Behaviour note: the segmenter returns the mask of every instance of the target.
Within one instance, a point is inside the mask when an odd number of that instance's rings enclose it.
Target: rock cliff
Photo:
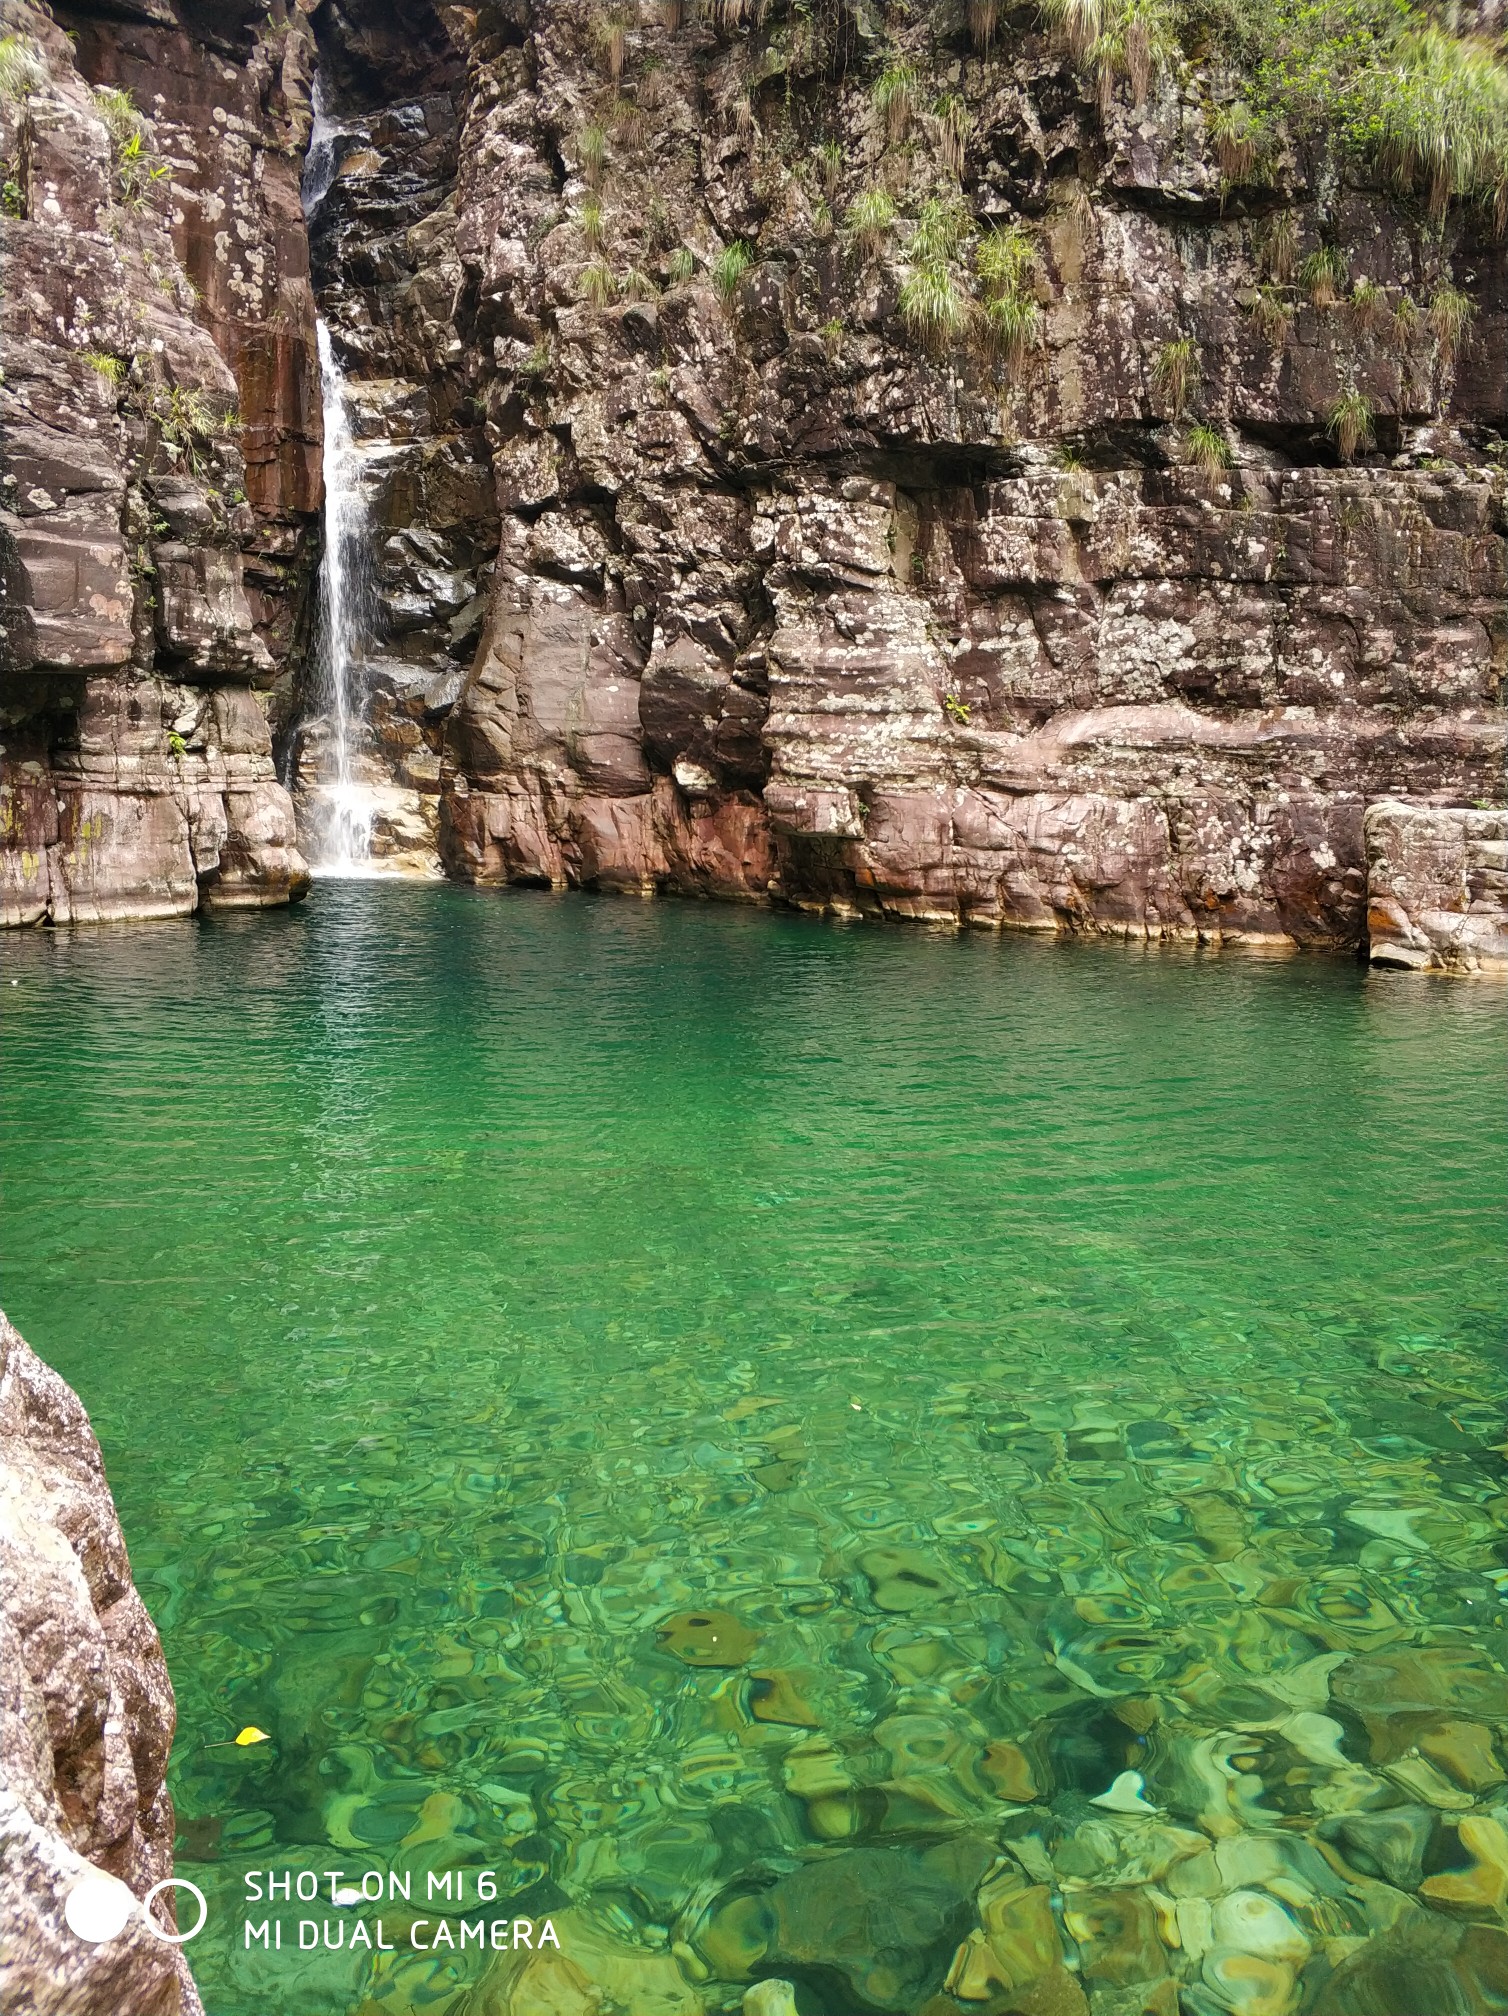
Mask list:
[[[107,1944],[86,1945],[69,1930],[62,1915],[69,1892],[93,1867],[121,1880],[140,1897],[172,1871],[173,1812],[164,1781],[175,1721],[173,1696],[157,1633],[135,1589],[97,1443],[80,1401],[62,1379],[43,1365],[0,1313],[0,2007],[32,2016],[202,2016],[201,2004],[179,1949],[153,1938],[136,1919]]]
[[[1314,135],[1259,157],[1233,119],[1231,71],[1208,43],[1091,76],[1034,8],[828,0],[371,6],[362,0],[198,12],[184,0],[63,7],[90,83],[126,82],[177,166],[159,234],[201,291],[181,323],[239,379],[249,504],[156,550],[157,630],[100,692],[203,676],[209,580],[249,579],[236,719],[249,740],[253,687],[279,681],[272,717],[301,804],[320,775],[327,729],[308,627],[316,295],[345,370],[373,520],[375,632],[368,655],[364,774],[378,797],[376,851],[469,880],[675,891],[999,927],[1343,946],[1462,971],[1508,961],[1502,807],[1508,254],[1490,205],[1429,206]],[[312,219],[312,293],[293,192],[316,68],[337,156],[334,182]],[[254,846],[213,852],[203,891],[269,889]],[[192,856],[197,774],[171,800]],[[88,766],[82,755],[33,754],[37,778]],[[146,86],[170,39],[176,78]]]
[[[1508,396],[1503,244],[1464,212],[1433,239],[1410,207],[1293,157],[1261,188],[1230,189],[1210,140],[1212,64],[1099,103],[1029,14],[1003,16],[982,52],[963,9],[826,9],[630,10],[616,42],[591,5],[478,14],[462,152],[460,243],[477,354],[493,353],[486,394],[504,524],[488,630],[446,738],[446,865],[468,877],[671,887],[988,925],[1347,945],[1367,928],[1366,806],[1386,795],[1430,827],[1437,807],[1501,802],[1504,516],[1500,437]],[[908,284],[932,257],[947,277],[969,262],[922,239],[1009,227],[1024,269],[1024,341],[990,358],[965,336],[929,343],[908,312]],[[1457,273],[1475,289],[1471,341],[1454,348],[1391,308]],[[1319,246],[1344,247],[1347,295],[1271,286],[1275,242],[1294,275]],[[1477,904],[1482,958],[1502,955],[1502,849],[1484,835]],[[1326,417],[1351,385],[1375,415],[1372,449],[1343,462]],[[882,82],[898,75],[910,101],[898,122]]]
[[[312,41],[255,9],[51,9],[5,0],[0,125],[6,192],[0,296],[2,463],[0,470],[0,912],[8,923],[89,921],[288,901],[308,887],[288,796],[274,775],[267,698],[306,612],[309,540],[319,502],[318,398],[309,417],[314,312],[298,198]]]

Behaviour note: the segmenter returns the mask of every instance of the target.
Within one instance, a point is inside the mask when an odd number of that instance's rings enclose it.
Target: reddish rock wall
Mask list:
[[[714,29],[694,10],[636,9],[617,83],[585,0],[445,12],[471,61],[459,182],[462,334],[483,371],[503,527],[489,627],[447,732],[442,790],[445,865],[463,878],[682,889],[992,926],[1354,946],[1366,931],[1365,807],[1383,795],[1434,808],[1501,800],[1508,306],[1503,247],[1479,218],[1452,215],[1440,240],[1403,204],[1296,158],[1262,191],[1224,192],[1205,130],[1212,78],[1195,65],[1136,107],[1123,84],[1104,113],[1027,13],[1004,22],[987,60],[970,49],[964,8],[898,10],[865,42],[862,11],[764,9],[761,26]],[[904,326],[908,217],[951,187],[979,225],[1014,220],[1030,233],[1042,343],[1008,367],[965,342],[929,355]],[[1277,215],[1292,227],[1296,261],[1323,241],[1343,245],[1350,278],[1383,288],[1388,325],[1288,287],[1289,327],[1269,339],[1251,315]],[[1470,342],[1452,349],[1390,311],[1453,276],[1473,294]],[[915,65],[918,107],[902,144],[888,143],[870,91],[882,60]],[[843,212],[866,186],[888,189],[900,215],[872,257],[842,227]],[[1345,466],[1326,422],[1346,386],[1373,404],[1375,444]],[[970,124],[960,179],[929,107],[943,90],[963,99]],[[708,281],[715,255],[741,237],[756,260],[725,301]],[[1232,464],[1204,474],[1190,459],[1194,418],[1218,430]],[[1175,399],[1158,358],[1176,340],[1191,344],[1191,387]]]
[[[18,214],[4,219],[0,478],[3,653],[0,657],[0,915],[8,923],[88,921],[287,901],[308,886],[289,801],[273,770],[268,700],[306,615],[309,536],[319,501],[319,402],[312,388],[313,305],[297,197],[312,39],[300,15],[216,9],[214,36],[167,5],[95,11],[4,0],[4,26],[30,55],[30,73],[0,105],[0,147],[15,166]]]

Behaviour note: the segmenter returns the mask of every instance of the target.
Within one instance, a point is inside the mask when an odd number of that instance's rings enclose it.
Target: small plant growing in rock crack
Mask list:
[[[588,249],[595,253],[601,248],[605,234],[605,215],[602,202],[596,194],[590,194],[583,202],[578,213],[578,222]]]
[[[18,181],[8,174],[0,185],[0,212],[16,220],[24,216],[24,193]]]
[[[1322,245],[1304,259],[1299,269],[1299,279],[1314,307],[1322,312],[1334,308],[1341,300],[1347,277],[1347,261],[1338,246]]]
[[[652,250],[663,253],[671,251],[677,243],[674,225],[669,208],[662,198],[656,196],[651,198],[646,215],[646,230],[647,242]]]
[[[844,159],[843,147],[836,141],[829,140],[822,143],[814,150],[814,162],[819,185],[823,197],[829,205],[835,203],[840,183]]]
[[[1253,174],[1259,156],[1259,128],[1249,105],[1240,99],[1214,107],[1208,122],[1210,135],[1222,176],[1227,183],[1234,186],[1246,183]]]
[[[183,735],[175,730],[168,732],[167,743],[170,754],[176,759],[181,761],[187,755],[187,744]]]
[[[1379,284],[1365,277],[1354,282],[1346,307],[1348,316],[1354,328],[1361,334],[1372,334],[1383,328],[1390,320],[1385,291]]]
[[[122,359],[112,354],[93,350],[82,352],[83,362],[113,386],[118,387],[124,379],[126,367]]]
[[[1449,283],[1442,283],[1433,293],[1425,317],[1426,324],[1438,343],[1442,361],[1449,362],[1468,338],[1469,326],[1476,313],[1475,305],[1465,294]]]
[[[939,152],[945,169],[957,179],[962,179],[972,121],[966,103],[958,94],[949,92],[939,96],[933,108],[933,117],[936,123]]]
[[[899,297],[900,311],[910,333],[929,348],[941,352],[960,339],[969,327],[972,305],[951,265],[935,261],[916,266],[902,284]]]
[[[548,346],[542,341],[536,343],[518,366],[519,375],[529,378],[538,378],[547,374],[552,363]]]
[[[917,78],[914,68],[906,61],[896,61],[888,64],[877,79],[872,92],[872,101],[884,127],[887,142],[893,146],[904,139],[914,114]]]
[[[1223,432],[1215,426],[1202,421],[1194,423],[1188,430],[1184,444],[1186,458],[1189,464],[1211,478],[1217,478],[1232,466],[1233,458],[1230,446]]]
[[[0,38],[0,98],[10,102],[23,102],[29,93],[39,88],[45,80],[46,72],[40,49],[31,38],[21,34],[12,33]]]
[[[628,35],[636,16],[625,6],[616,6],[594,17],[590,27],[593,49],[603,63],[611,82],[616,85],[622,75],[626,60]]]
[[[822,339],[829,358],[835,362],[841,355],[845,332],[845,326],[841,318],[835,317],[823,324],[818,332]]]
[[[140,208],[150,186],[168,174],[166,166],[155,162],[147,147],[143,119],[128,91],[110,86],[95,88],[93,95],[95,107],[109,134],[114,158],[119,199],[127,208]]]
[[[1342,460],[1349,462],[1359,449],[1372,445],[1374,409],[1370,400],[1354,386],[1342,393],[1331,408],[1327,430],[1335,441]]]
[[[600,187],[607,160],[607,139],[605,128],[594,122],[583,127],[577,137],[577,154],[583,179],[592,190]]]
[[[968,330],[975,312],[975,304],[965,289],[957,261],[961,248],[973,225],[967,213],[958,202],[931,197],[921,204],[907,249],[910,270],[899,291],[899,310],[910,333],[929,348],[940,352],[958,341]]]
[[[611,267],[606,260],[598,258],[584,266],[579,277],[579,290],[582,298],[590,305],[600,310],[606,308],[617,296],[617,282]]]
[[[159,388],[151,398],[151,411],[157,422],[162,447],[172,458],[197,476],[205,465],[204,450],[217,432],[223,432],[237,423],[234,408],[217,411],[204,394],[196,389],[173,386]]]
[[[1391,319],[1394,340],[1406,346],[1416,338],[1422,321],[1421,309],[1411,295],[1405,292],[1394,306]]]
[[[1193,393],[1199,384],[1201,375],[1197,345],[1191,337],[1182,337],[1163,344],[1159,349],[1153,364],[1152,378],[1154,390],[1171,406],[1173,418],[1180,418],[1187,408]]]
[[[673,286],[685,284],[691,280],[696,270],[696,257],[688,247],[681,246],[671,254],[666,267],[668,285]]]
[[[1036,253],[1026,233],[1019,226],[1007,225],[988,232],[980,241],[975,251],[975,265],[984,293],[982,328],[986,348],[1002,360],[1012,372],[1017,371],[1029,352],[1039,344],[1041,337],[1041,312],[1028,286],[1037,262]]]
[[[1257,248],[1261,268],[1269,280],[1281,284],[1287,284],[1294,276],[1298,258],[1298,230],[1293,211],[1283,210],[1275,214],[1259,237]]]
[[[950,721],[957,725],[969,725],[971,718],[971,707],[955,693],[949,692],[943,696],[943,709]]]
[[[1136,103],[1144,101],[1153,75],[1164,67],[1177,49],[1175,23],[1166,0],[1041,0],[1041,12],[1055,29],[1073,61],[1094,79],[1102,108],[1108,109],[1117,76],[1127,78]]]
[[[1001,0],[969,0],[968,23],[970,38],[975,49],[982,54],[987,53],[998,25],[1001,4]]]
[[[861,192],[848,209],[844,221],[848,232],[865,257],[873,258],[881,253],[898,216],[893,198],[883,189],[871,187]]]
[[[614,102],[610,112],[611,132],[630,152],[642,149],[650,128],[648,111],[633,99],[621,95]]]
[[[1292,305],[1281,287],[1268,283],[1258,287],[1248,309],[1254,327],[1263,340],[1276,347],[1284,343],[1292,331],[1294,318]]]
[[[631,301],[647,301],[657,298],[660,291],[653,278],[640,267],[630,266],[624,275],[621,285],[622,298]]]
[[[753,251],[743,239],[735,239],[718,254],[711,267],[711,276],[717,292],[725,304],[731,301],[745,275],[754,263]]]

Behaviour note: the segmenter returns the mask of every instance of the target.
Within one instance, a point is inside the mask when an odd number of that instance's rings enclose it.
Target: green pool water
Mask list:
[[[1191,955],[861,928],[706,907],[346,883],[284,916],[12,938],[3,949],[3,1304],[87,1402],[177,1690],[180,1869],[208,1893],[210,1924],[189,1950],[211,2016],[523,2016],[604,2006],[649,2016],[732,2009],[757,1975],[795,1980],[804,2012],[1076,2011],[1438,2016],[1508,2008],[1508,1644],[1503,1542],[1505,1034],[1501,992],[1324,962]],[[297,1919],[356,1916],[288,1903],[281,1954],[243,1945],[247,1870],[408,1872],[495,1870],[507,1917],[552,1918],[571,1963],[411,1947],[410,1919],[478,1917],[447,1904],[388,1910],[393,1955],[291,1951]],[[271,1742],[210,1749],[250,1723]]]

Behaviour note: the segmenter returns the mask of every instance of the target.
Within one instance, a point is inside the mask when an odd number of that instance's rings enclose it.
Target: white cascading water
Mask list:
[[[330,711],[332,776],[328,776],[319,796],[324,813],[315,866],[326,873],[349,873],[365,867],[370,859],[374,805],[371,791],[356,779],[354,764],[363,716],[361,673],[370,606],[369,535],[361,469],[346,407],[344,380],[324,318],[316,324],[323,409],[325,506],[320,618],[322,651]]]
[[[373,793],[357,779],[356,764],[364,716],[363,665],[371,632],[372,596],[369,535],[362,469],[350,423],[344,379],[327,324],[321,316],[316,324],[323,413],[324,547],[321,571],[318,639],[330,733],[326,774],[317,792],[317,830],[310,837],[311,863],[317,874],[348,875],[369,870],[374,810]],[[311,219],[329,190],[338,165],[334,128],[325,111],[322,79],[315,80],[314,116],[301,193],[306,219]]]

